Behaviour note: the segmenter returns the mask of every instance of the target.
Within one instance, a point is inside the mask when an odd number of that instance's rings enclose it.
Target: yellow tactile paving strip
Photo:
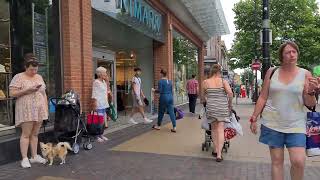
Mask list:
[[[212,158],[211,152],[203,152],[201,149],[201,145],[204,139],[204,131],[200,128],[201,124],[201,120],[198,120],[197,117],[192,118],[188,117],[181,120],[177,121],[177,133],[171,133],[170,130],[172,126],[170,123],[162,127],[160,131],[154,130],[141,135],[115,147],[111,150],[118,151],[141,152],[148,153],[163,154],[167,155],[188,156],[193,157]],[[249,125],[245,122],[241,122],[244,132],[244,136],[237,137],[231,142],[231,146],[228,153],[224,155],[224,158],[228,160],[250,161],[263,162],[270,162],[269,150],[266,146],[258,142],[258,134],[256,137],[249,132]],[[308,158],[308,164],[316,165],[320,165],[320,157]],[[286,153],[286,160],[288,160],[288,156]]]
[[[185,119],[177,121],[177,133],[169,132],[172,127],[171,123],[164,126],[159,131],[155,130],[149,132],[132,139],[112,149],[120,152],[121,151],[144,152],[148,153],[165,154],[172,155],[189,156],[204,157],[208,157],[208,153],[201,151],[201,144],[204,138],[203,132],[201,131],[200,126],[199,120],[192,118],[185,118]]]

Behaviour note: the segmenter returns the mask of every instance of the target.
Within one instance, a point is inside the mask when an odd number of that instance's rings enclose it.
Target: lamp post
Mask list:
[[[269,49],[270,43],[271,43],[270,39],[270,28],[269,9],[269,0],[263,0],[263,14],[262,33],[262,53],[263,57],[262,74],[262,78],[263,80],[265,76],[267,71],[270,67],[271,65]]]
[[[255,81],[253,98],[253,102],[256,103],[259,95],[258,96],[257,77],[258,79],[257,74],[257,70],[255,70]],[[257,34],[258,32],[253,33],[255,34],[255,44],[254,42],[255,48],[255,61],[257,64],[258,59],[257,46]],[[258,27],[257,24],[258,26],[257,11],[257,0],[254,1],[255,5],[255,23],[256,27]]]

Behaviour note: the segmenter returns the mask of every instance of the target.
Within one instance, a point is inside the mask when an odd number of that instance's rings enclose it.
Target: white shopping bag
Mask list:
[[[201,128],[205,130],[210,130],[210,129],[207,119],[206,115],[206,111],[205,108],[203,108],[200,113],[199,116],[199,117],[202,121],[201,124]]]
[[[225,128],[231,128],[236,130],[237,134],[241,135],[242,136],[243,136],[243,132],[242,127],[239,122],[238,122],[234,113],[232,113],[230,117],[230,123],[225,123]]]

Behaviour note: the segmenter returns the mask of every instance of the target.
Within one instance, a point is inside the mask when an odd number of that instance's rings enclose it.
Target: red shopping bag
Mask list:
[[[225,139],[228,140],[232,139],[233,138],[237,135],[237,133],[235,129],[231,128],[227,127],[229,128],[225,128],[224,133]]]
[[[95,135],[99,135],[103,134],[104,130],[104,116],[102,115],[100,115],[96,112],[91,111],[87,116],[87,130],[90,134]]]

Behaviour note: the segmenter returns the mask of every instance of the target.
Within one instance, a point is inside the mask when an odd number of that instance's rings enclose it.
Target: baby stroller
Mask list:
[[[83,120],[84,116],[80,112],[80,100],[78,94],[71,90],[69,91],[60,98],[54,98],[50,99],[51,103],[55,106],[55,112],[54,131],[55,139],[59,142],[63,142],[65,141],[70,143],[72,147],[74,154],[78,154],[80,149],[81,143],[85,150],[89,150],[93,148],[92,139],[89,135],[87,131],[86,126]]]
[[[205,129],[205,139],[203,143],[202,144],[202,151],[209,151],[209,149],[212,145],[213,140],[212,135],[212,129],[211,124],[208,123],[208,124],[207,128],[202,128]],[[226,132],[226,128],[225,130],[225,140],[223,146],[223,151],[227,153],[229,148],[230,148],[230,137],[229,139],[227,134],[230,132]],[[240,119],[239,115],[238,117],[236,111],[232,109],[231,112],[231,113],[235,115],[237,121],[241,120]],[[204,118],[206,117],[203,117],[199,116],[199,119]],[[203,112],[204,110],[204,114],[205,113],[205,109],[204,108]],[[237,132],[232,132],[233,134]],[[214,153],[213,151],[212,154]]]

